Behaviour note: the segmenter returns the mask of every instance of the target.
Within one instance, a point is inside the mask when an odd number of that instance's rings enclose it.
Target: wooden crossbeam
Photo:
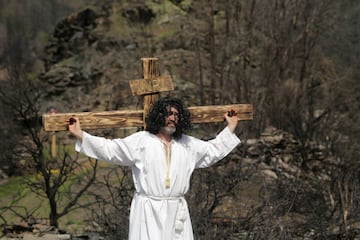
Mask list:
[[[224,114],[228,111],[233,110],[237,113],[238,119],[243,121],[246,120],[253,120],[253,108],[251,104],[233,104],[229,105],[217,105],[203,106],[199,106],[189,107],[189,110],[191,114],[191,122],[195,124],[202,123],[220,122],[224,121]]]
[[[80,120],[82,129],[118,128],[127,127],[140,127],[144,126],[143,114],[144,110],[123,110],[121,111],[88,112],[68,113],[44,114],[42,118],[44,129],[46,131],[66,131],[67,129],[69,117],[77,116]],[[191,121],[195,124],[199,123],[222,122],[224,113],[232,109],[237,112],[239,120],[253,120],[253,108],[251,104],[233,104],[229,105],[198,106],[188,107],[191,114]]]

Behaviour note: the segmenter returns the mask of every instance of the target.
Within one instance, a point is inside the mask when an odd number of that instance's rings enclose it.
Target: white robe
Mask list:
[[[145,131],[140,131],[122,139],[111,140],[94,136],[84,132],[82,141],[77,141],[76,150],[85,154],[90,157],[120,165],[132,167],[132,173],[136,191],[131,204],[129,235],[129,240],[193,240],[193,232],[187,204],[183,196],[189,189],[191,175],[195,169],[207,167],[219,161],[232,151],[240,142],[239,138],[226,127],[215,139],[204,141],[184,134],[181,139],[172,141],[171,148],[170,178],[171,182],[170,188],[166,188],[165,181],[167,169],[165,149],[166,147],[157,136]]]

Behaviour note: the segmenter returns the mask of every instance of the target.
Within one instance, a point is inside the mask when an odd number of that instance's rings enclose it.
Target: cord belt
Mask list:
[[[175,223],[174,227],[176,232],[182,232],[184,228],[184,223],[186,219],[187,213],[187,206],[186,201],[184,197],[184,195],[174,196],[154,196],[144,193],[136,192],[135,194],[139,196],[145,197],[154,200],[159,200],[157,201],[166,200],[179,200],[179,205],[176,216]]]
[[[158,201],[163,200],[185,200],[184,197],[184,195],[172,196],[154,196],[149,194],[137,192],[134,194],[141,196],[149,198],[153,200],[160,200]]]

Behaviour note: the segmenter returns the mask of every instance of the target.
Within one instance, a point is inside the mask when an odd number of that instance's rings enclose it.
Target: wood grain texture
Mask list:
[[[191,112],[191,122],[195,124],[198,123],[204,123],[219,122],[224,121],[224,114],[230,110],[234,110],[237,114],[238,119],[241,120],[253,120],[253,108],[251,104],[233,104],[229,105],[217,105],[189,107],[189,111]]]
[[[143,79],[131,80],[129,81],[131,90],[133,96],[138,95],[142,95],[161,92],[170,91],[174,90],[174,86],[172,80],[170,76],[156,76],[158,77],[153,77],[150,79]]]
[[[42,120],[45,131],[66,131],[68,125],[67,121],[68,121],[70,117],[78,117],[80,121],[82,129],[91,129],[110,128],[133,127],[139,127],[143,126],[143,110],[126,110],[124,111],[117,111],[95,112],[88,112],[68,113],[46,114],[42,115]]]
[[[77,116],[80,120],[82,129],[120,128],[125,127],[140,127],[144,126],[143,115],[143,110],[123,110],[121,111],[91,112],[69,113],[43,114],[42,119],[45,132],[46,131],[66,131],[67,129],[69,117]],[[224,114],[232,109],[237,112],[237,116],[239,120],[253,120],[253,108],[251,104],[232,104],[230,105],[223,105],[203,106],[189,107],[192,123],[196,124],[201,123],[221,122],[224,121]]]

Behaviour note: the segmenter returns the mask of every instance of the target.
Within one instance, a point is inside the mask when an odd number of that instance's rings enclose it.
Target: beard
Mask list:
[[[176,132],[176,127],[172,127],[166,126],[161,128],[161,132],[163,132],[165,134],[170,136],[171,135]]]

